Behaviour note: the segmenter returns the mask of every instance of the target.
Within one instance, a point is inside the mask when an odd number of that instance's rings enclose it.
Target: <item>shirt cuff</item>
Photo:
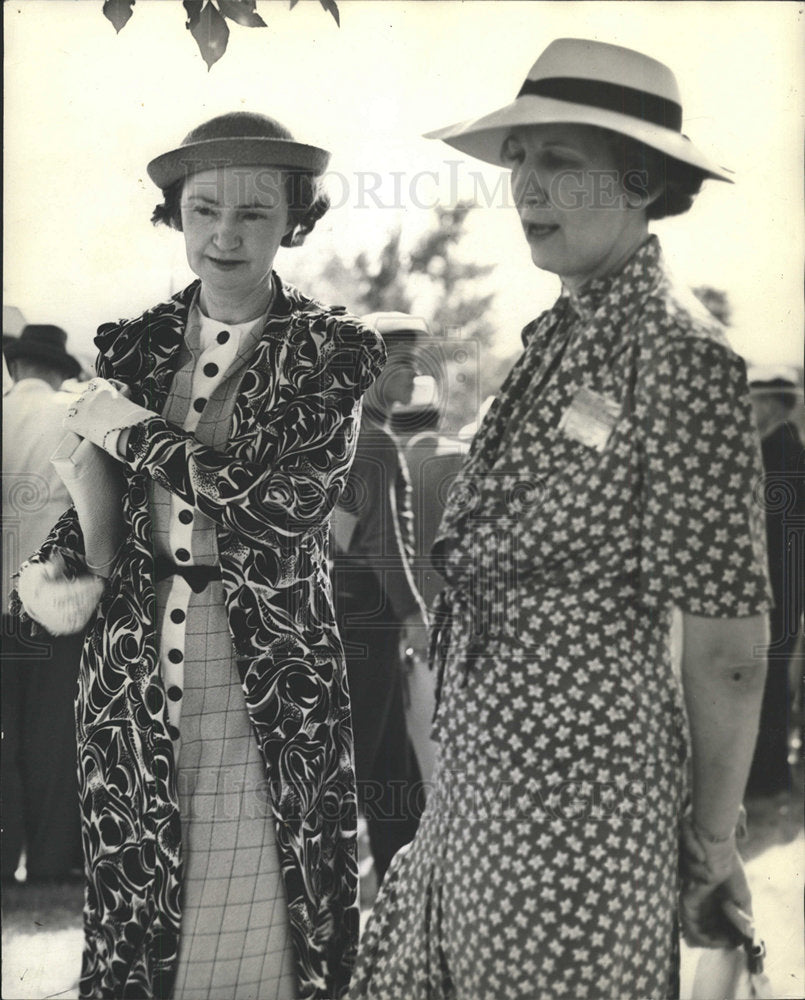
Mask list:
[[[112,456],[121,458],[125,457],[120,452],[118,447],[122,428],[120,429],[116,429],[107,433],[104,438],[104,449]]]
[[[129,431],[125,449],[124,459],[126,463],[132,466],[135,470],[139,468],[139,464],[144,456],[145,436],[145,423],[137,423],[128,428]]]

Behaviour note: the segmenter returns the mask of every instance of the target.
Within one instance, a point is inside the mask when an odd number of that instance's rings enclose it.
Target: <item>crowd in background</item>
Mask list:
[[[421,618],[444,584],[429,558],[450,484],[460,468],[473,433],[491,400],[486,400],[459,435],[439,430],[447,386],[431,375],[442,345],[422,318],[389,313],[373,315],[392,350],[386,372],[393,389],[367,401],[359,446],[349,486],[333,517],[332,554],[340,627],[347,654],[353,704],[359,789],[378,883],[395,852],[413,836],[433,769],[434,745],[430,737],[434,679],[412,651],[403,627],[406,617]],[[19,564],[36,548],[71,500],[49,461],[63,435],[60,419],[92,375],[66,350],[67,334],[55,325],[31,325],[3,336],[3,650],[2,683],[3,773],[2,873],[4,882],[79,881],[83,880],[76,778],[74,699],[83,636],[74,635],[24,642],[8,610],[8,593]],[[803,742],[802,567],[785,555],[795,512],[805,509],[803,490],[805,420],[800,373],[792,368],[768,365],[749,369],[766,479],[757,492],[766,512],[770,576],[775,597],[766,683],[758,740],[747,790],[749,797],[787,796]]]

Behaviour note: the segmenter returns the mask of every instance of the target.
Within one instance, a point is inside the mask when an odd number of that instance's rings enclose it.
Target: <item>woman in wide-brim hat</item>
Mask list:
[[[392,863],[363,940],[349,997],[375,1000],[676,997],[679,842],[685,843],[682,919],[691,943],[712,946],[749,930],[749,895],[734,840],[756,726],[764,669],[752,651],[762,644],[768,603],[761,512],[752,497],[760,469],[743,363],[728,347],[718,323],[670,281],[648,221],[687,211],[705,178],[730,179],[682,136],[680,96],[671,70],[638,52],[593,41],[564,39],[553,42],[538,59],[513,104],[483,117],[432,134],[463,152],[510,169],[514,200],[534,264],[561,277],[562,294],[554,306],[523,329],[524,350],[480,427],[448,500],[432,556],[448,584],[437,605],[433,644],[439,681],[435,733],[440,745],[433,785],[416,839]],[[681,609],[685,630],[681,685],[669,659],[672,609]],[[684,778],[690,741],[692,784]]]
[[[97,374],[64,426],[109,453],[124,471],[124,542],[112,556],[100,602],[89,618],[76,707],[87,880],[81,996],[211,997],[333,998],[346,989],[357,942],[356,808],[348,698],[342,648],[336,629],[326,559],[329,515],[346,481],[356,441],[361,396],[381,370],[384,354],[379,337],[340,308],[321,305],[283,282],[272,268],[278,247],[299,245],[329,205],[319,185],[329,154],[295,140],[285,127],[264,115],[243,112],[221,115],[194,129],[179,147],[152,160],[147,172],[165,195],[153,216],[183,233],[189,265],[200,280],[136,319],[100,327]],[[70,510],[55,528],[32,564],[61,564],[78,579],[105,561],[90,551],[92,508],[82,524]]]

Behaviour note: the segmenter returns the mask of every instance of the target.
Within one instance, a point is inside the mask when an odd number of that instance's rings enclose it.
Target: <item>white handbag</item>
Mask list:
[[[765,946],[763,941],[747,941],[744,945],[729,949],[708,949],[703,952],[696,966],[690,1000],[774,1000],[775,995],[768,978],[763,971],[763,960],[765,956]]]
[[[54,636],[74,634],[83,631],[94,613],[104,591],[106,579],[125,535],[121,504],[124,485],[121,466],[93,444],[71,432],[67,432],[51,459],[74,502],[81,527],[88,543],[88,526],[92,523],[95,550],[101,553],[102,565],[87,564],[87,571],[77,575],[68,574],[64,559],[55,552],[45,561],[24,563],[20,570],[17,589],[20,600],[26,613]]]

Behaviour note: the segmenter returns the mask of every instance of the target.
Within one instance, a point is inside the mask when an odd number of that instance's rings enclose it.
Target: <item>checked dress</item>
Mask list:
[[[572,300],[567,294],[523,331],[525,349],[484,421],[450,494],[433,557],[449,585],[435,609],[440,679],[434,733],[440,744],[432,791],[415,841],[395,857],[362,940],[349,994],[353,1000],[618,1000],[674,997],[677,968],[676,908],[678,823],[684,800],[687,741],[681,687],[669,659],[669,629],[673,606],[695,615],[737,617],[760,613],[768,607],[762,512],[752,493],[762,473],[742,361],[728,349],[719,327],[666,276],[658,241],[651,236],[618,273],[593,282]],[[612,418],[593,417],[599,433],[585,435],[584,400]]]
[[[195,588],[180,574],[171,574],[157,584],[157,619],[161,667],[167,695],[185,850],[181,933],[174,1000],[220,1000],[223,996],[248,1000],[292,1000],[297,994],[293,947],[263,764],[246,712],[220,579]],[[190,308],[182,353],[163,411],[164,418],[190,432],[205,445],[226,447],[238,383],[259,341],[265,317],[241,325],[226,324],[204,317],[196,299]],[[219,565],[215,522],[151,480],[152,537],[156,556],[186,567]]]

